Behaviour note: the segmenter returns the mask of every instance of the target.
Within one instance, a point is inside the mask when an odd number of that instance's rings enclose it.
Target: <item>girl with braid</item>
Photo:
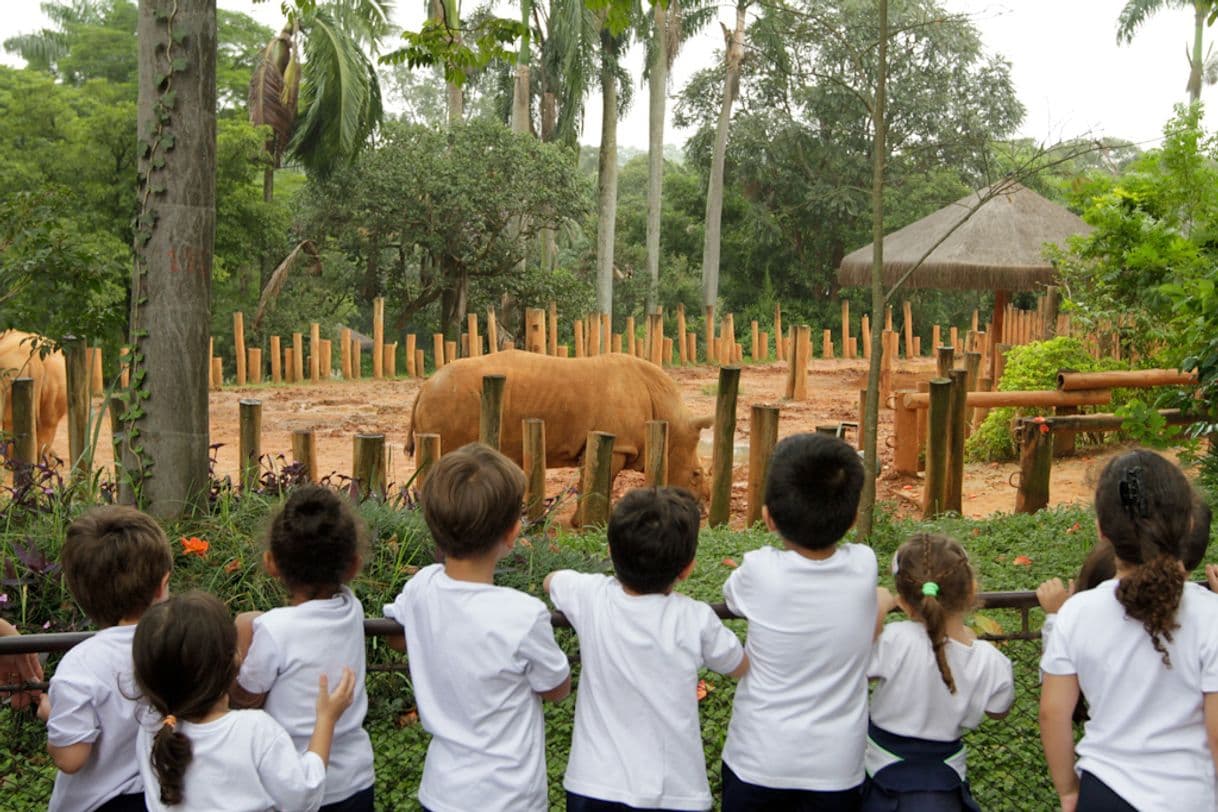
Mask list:
[[[147,809],[151,812],[268,812],[272,809],[315,812],[323,802],[327,764],[336,722],[351,703],[354,691],[354,673],[347,668],[331,693],[324,672],[318,678],[315,727],[307,750],[301,755],[282,726],[263,710],[229,710],[228,690],[237,673],[237,631],[227,609],[218,599],[204,592],[190,592],[151,607],[139,621],[133,641],[134,675],[141,699],[151,710],[138,733],[136,750]]]
[[[966,553],[956,541],[943,535],[917,534],[898,549],[892,563],[898,596],[881,595],[881,602],[898,605],[910,619],[885,625],[873,648],[867,675],[875,684],[871,702],[865,765],[867,775],[862,806],[864,812],[951,812],[979,809],[971,796],[966,779],[966,758],[961,736],[987,717],[1003,718],[1013,702],[1012,663],[990,643],[979,640],[963,621],[975,602],[975,580]]]
[[[1137,449],[1113,459],[1103,471],[1096,490],[1095,506],[1099,536],[1114,549],[1116,577],[1072,597],[1063,604],[1042,658],[1041,735],[1048,766],[1063,812],[1103,810],[1109,812],[1172,810],[1178,812],[1216,809],[1215,774],[1218,737],[1218,599],[1202,590],[1186,588],[1186,571],[1181,559],[1192,522],[1193,492],[1179,468],[1153,452]],[[1090,717],[1076,747],[1070,720],[1081,690],[1087,696]]]

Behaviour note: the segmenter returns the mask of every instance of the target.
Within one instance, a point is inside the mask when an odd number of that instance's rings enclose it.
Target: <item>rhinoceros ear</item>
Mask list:
[[[714,415],[710,415],[692,419],[690,426],[694,429],[699,430],[712,427],[714,423]]]

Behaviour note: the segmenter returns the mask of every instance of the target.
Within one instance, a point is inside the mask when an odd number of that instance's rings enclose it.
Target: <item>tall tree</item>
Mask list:
[[[375,66],[366,51],[376,52],[389,29],[390,0],[331,0],[327,2],[295,0],[295,4],[285,3],[286,17],[281,31],[265,47],[249,86],[250,121],[270,126],[272,132],[266,147],[274,165],[266,170],[264,193],[268,201],[273,193],[273,167],[278,167],[286,154],[292,156],[312,172],[325,175],[354,158],[383,117],[380,88]]]
[[[1192,8],[1194,12],[1193,42],[1189,56],[1189,76],[1187,85],[1190,101],[1195,102],[1200,99],[1203,77],[1208,84],[1214,83],[1218,69],[1210,54],[1204,52],[1204,32],[1208,18],[1218,12],[1218,4],[1211,0],[1129,0],[1121,11],[1118,20],[1117,41],[1129,44],[1138,30],[1156,12],[1169,8]]]
[[[124,467],[137,498],[154,516],[174,518],[198,505],[205,496],[208,479],[208,418],[207,365],[210,312],[209,301],[215,221],[216,72],[216,21],[214,0],[140,0],[138,32],[139,56],[138,136],[140,149],[139,186],[129,341],[133,345],[131,387],[124,417],[128,431],[123,451]]]
[[[598,214],[596,268],[597,309],[600,313],[612,315],[617,188],[617,122],[623,105],[621,99],[625,92],[620,57],[626,45],[626,34],[613,34],[607,26],[601,30],[601,57],[600,76],[602,95],[602,125],[598,169]]]

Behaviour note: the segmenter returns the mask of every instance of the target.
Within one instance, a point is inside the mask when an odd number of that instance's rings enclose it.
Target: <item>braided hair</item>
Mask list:
[[[946,535],[921,533],[913,536],[899,548],[894,558],[894,572],[896,587],[903,600],[923,623],[930,638],[941,677],[950,693],[956,693],[956,686],[946,655],[947,634],[946,622],[949,615],[969,609],[974,595],[974,575],[966,553],[959,543]]]

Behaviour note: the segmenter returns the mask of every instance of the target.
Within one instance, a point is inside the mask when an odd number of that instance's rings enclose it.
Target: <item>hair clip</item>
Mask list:
[[[1119,492],[1121,503],[1127,514],[1132,519],[1148,516],[1148,507],[1141,477],[1142,470],[1141,466],[1133,466],[1127,470],[1119,484]]]
[[[163,720],[163,726],[169,727],[172,730],[176,730],[177,720],[174,715],[170,714],[165,716]]]
[[[894,552],[891,563],[891,573],[894,577],[898,574],[899,570],[899,560],[898,556],[899,550]]]
[[[933,581],[927,581],[922,586],[922,594],[925,596],[936,597],[939,595],[940,589],[939,585]]]

